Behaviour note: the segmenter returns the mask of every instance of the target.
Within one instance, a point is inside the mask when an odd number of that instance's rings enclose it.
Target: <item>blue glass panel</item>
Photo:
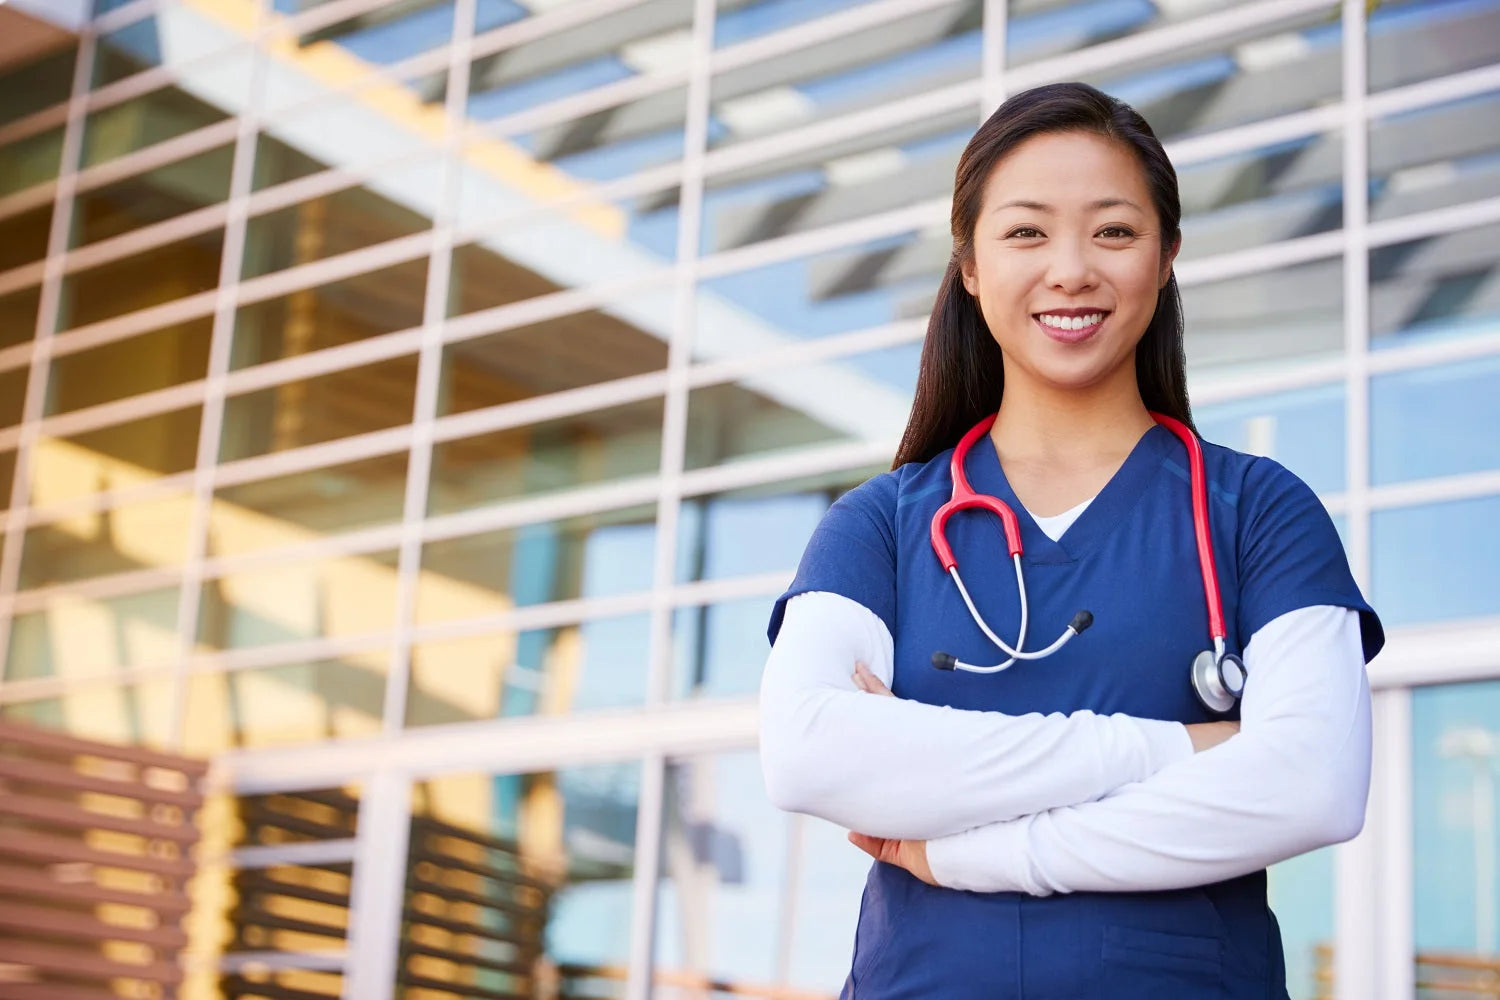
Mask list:
[[[1376,484],[1500,468],[1500,417],[1500,357],[1377,376],[1370,383],[1372,480]]]
[[[1320,494],[1345,489],[1346,477],[1345,446],[1345,391],[1342,383],[1332,385],[1195,408],[1194,420],[1203,438],[1241,451],[1269,456],[1280,462]]]
[[[1500,614],[1500,536],[1495,527],[1500,521],[1500,495],[1416,507],[1377,511],[1372,518],[1372,602],[1387,626]]]

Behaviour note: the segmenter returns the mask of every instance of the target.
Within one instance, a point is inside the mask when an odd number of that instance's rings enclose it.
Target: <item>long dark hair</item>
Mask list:
[[[1122,143],[1133,152],[1142,167],[1159,218],[1164,254],[1179,238],[1181,211],[1175,171],[1147,122],[1133,108],[1085,83],[1067,82],[1038,87],[1009,97],[982,125],[968,143],[957,165],[950,223],[954,247],[929,320],[911,412],[892,469],[911,461],[926,462],[951,446],[982,417],[999,410],[1004,384],[1002,355],[981,314],[979,304],[964,287],[961,268],[973,253],[973,236],[985,185],[995,165],[1019,144],[1038,134],[1074,131],[1093,133]],[[1147,409],[1162,412],[1192,426],[1186,386],[1181,303],[1175,273],[1159,292],[1155,313],[1134,354],[1138,387]]]

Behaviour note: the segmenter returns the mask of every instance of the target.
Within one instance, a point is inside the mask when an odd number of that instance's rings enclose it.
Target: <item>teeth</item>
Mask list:
[[[1096,324],[1102,321],[1104,313],[1095,313],[1082,316],[1071,317],[1048,314],[1039,315],[1039,320],[1046,325],[1063,330],[1078,330]]]

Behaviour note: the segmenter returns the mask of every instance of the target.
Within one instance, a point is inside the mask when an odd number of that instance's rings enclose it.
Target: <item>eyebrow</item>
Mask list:
[[[1143,211],[1139,205],[1127,199],[1119,198],[1106,198],[1094,201],[1085,206],[1089,211],[1094,211],[1123,206]],[[997,206],[994,211],[998,211],[1008,208],[1018,208],[1047,213],[1055,211],[1052,207],[1043,203],[1027,200],[1011,200]]]

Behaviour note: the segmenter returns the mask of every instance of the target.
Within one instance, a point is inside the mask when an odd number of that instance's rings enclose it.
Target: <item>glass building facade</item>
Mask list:
[[[947,221],[955,162],[973,130],[1004,96],[1043,82],[1081,78],[1133,103],[1158,131],[1178,169],[1186,220],[1180,262],[1195,415],[1206,438],[1279,459],[1318,491],[1341,529],[1356,576],[1391,630],[1374,665],[1377,767],[1366,828],[1357,840],[1272,869],[1294,998],[1438,997],[1479,981],[1500,950],[1495,792],[1500,752],[1500,3],[1489,0],[593,0],[98,0],[83,30],[0,63],[0,717],[213,758],[216,783],[186,988],[203,997],[832,997],[847,970],[866,859],[830,824],[773,810],[758,776],[755,705],[768,613],[821,514],[841,492],[888,467],[909,408],[926,317],[950,249]]]

